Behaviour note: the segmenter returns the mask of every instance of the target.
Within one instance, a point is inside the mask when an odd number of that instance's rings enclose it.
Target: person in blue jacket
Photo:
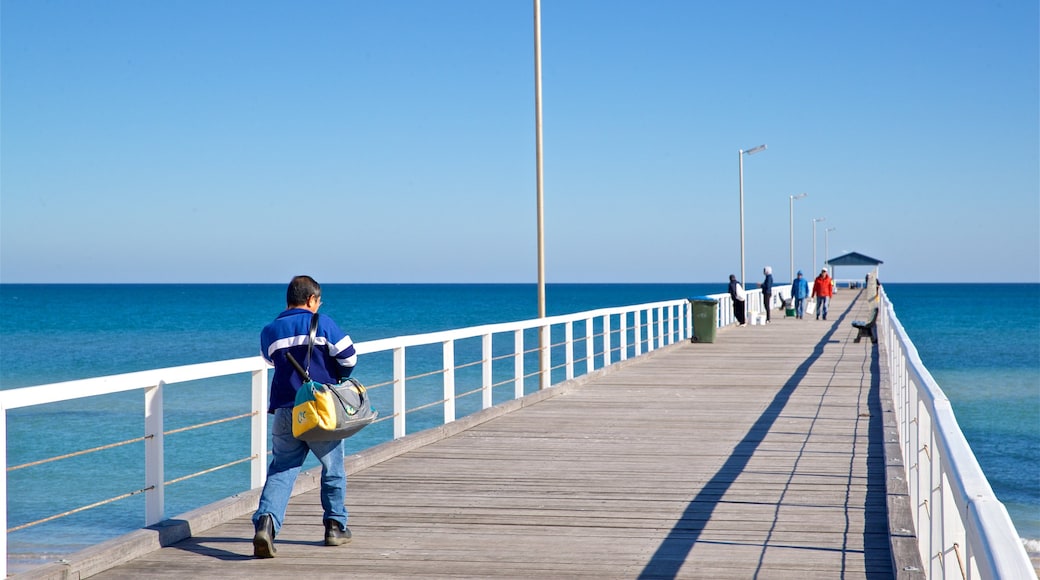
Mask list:
[[[803,273],[800,269],[796,274],[796,279],[792,282],[791,295],[795,302],[796,318],[802,319],[804,314],[805,301],[809,294],[809,289],[808,282],[803,277]]]
[[[274,368],[270,392],[269,413],[274,415],[271,431],[272,457],[258,507],[252,518],[255,530],[253,541],[255,558],[273,558],[277,552],[272,542],[282,525],[293,486],[308,452],[313,452],[322,465],[320,501],[323,507],[324,543],[328,546],[343,545],[351,540],[351,534],[346,525],[348,513],[345,507],[346,477],[344,468],[342,440],[330,441],[300,441],[292,435],[291,419],[296,393],[303,381],[287,358],[288,353],[307,369],[312,380],[321,383],[337,383],[350,375],[357,361],[356,353],[352,340],[327,315],[319,315],[313,350],[308,360],[308,347],[311,321],[321,305],[321,286],[310,276],[295,276],[289,284],[286,296],[287,308],[260,332],[261,354]]]

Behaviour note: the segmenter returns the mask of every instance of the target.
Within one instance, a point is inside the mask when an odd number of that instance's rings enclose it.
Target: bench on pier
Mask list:
[[[878,312],[878,308],[876,307],[872,309],[872,314],[870,320],[866,322],[860,321],[853,321],[851,325],[859,331],[854,341],[857,343],[865,336],[869,336],[872,343],[877,343],[877,336],[876,325]]]

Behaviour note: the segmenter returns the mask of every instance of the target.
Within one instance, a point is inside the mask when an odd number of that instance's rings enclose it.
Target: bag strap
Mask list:
[[[308,340],[308,348],[305,363],[305,369],[309,374],[309,367],[313,348],[316,337],[319,316],[316,311],[312,316],[310,324]]]

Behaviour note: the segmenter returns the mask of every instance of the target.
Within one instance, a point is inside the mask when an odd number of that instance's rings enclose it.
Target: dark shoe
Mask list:
[[[352,538],[350,530],[344,526],[333,520],[327,519],[324,521],[325,531],[324,542],[326,546],[336,546],[345,544],[350,542]]]
[[[276,554],[276,550],[273,544],[273,540],[275,536],[273,517],[269,514],[265,514],[260,516],[258,523],[256,525],[256,532],[253,539],[254,553],[254,557],[259,558],[273,558]]]

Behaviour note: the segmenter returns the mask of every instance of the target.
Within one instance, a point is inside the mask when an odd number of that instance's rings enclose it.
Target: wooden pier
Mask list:
[[[68,577],[129,578],[573,578],[888,578],[907,576],[894,560],[890,528],[912,540],[912,532],[889,522],[906,518],[887,509],[894,502],[886,478],[885,435],[885,396],[877,348],[868,338],[856,344],[852,320],[868,320],[871,306],[856,290],[843,290],[833,299],[829,320],[786,318],[777,310],[770,325],[722,328],[713,344],[676,344],[495,409],[348,458],[347,508],[354,541],[342,547],[324,547],[320,505],[313,473],[301,476],[299,489],[312,488],[294,497],[276,543],[278,558],[253,559],[251,512],[257,502],[255,490],[185,519],[193,537],[149,551],[126,539],[109,542],[64,564]]]

